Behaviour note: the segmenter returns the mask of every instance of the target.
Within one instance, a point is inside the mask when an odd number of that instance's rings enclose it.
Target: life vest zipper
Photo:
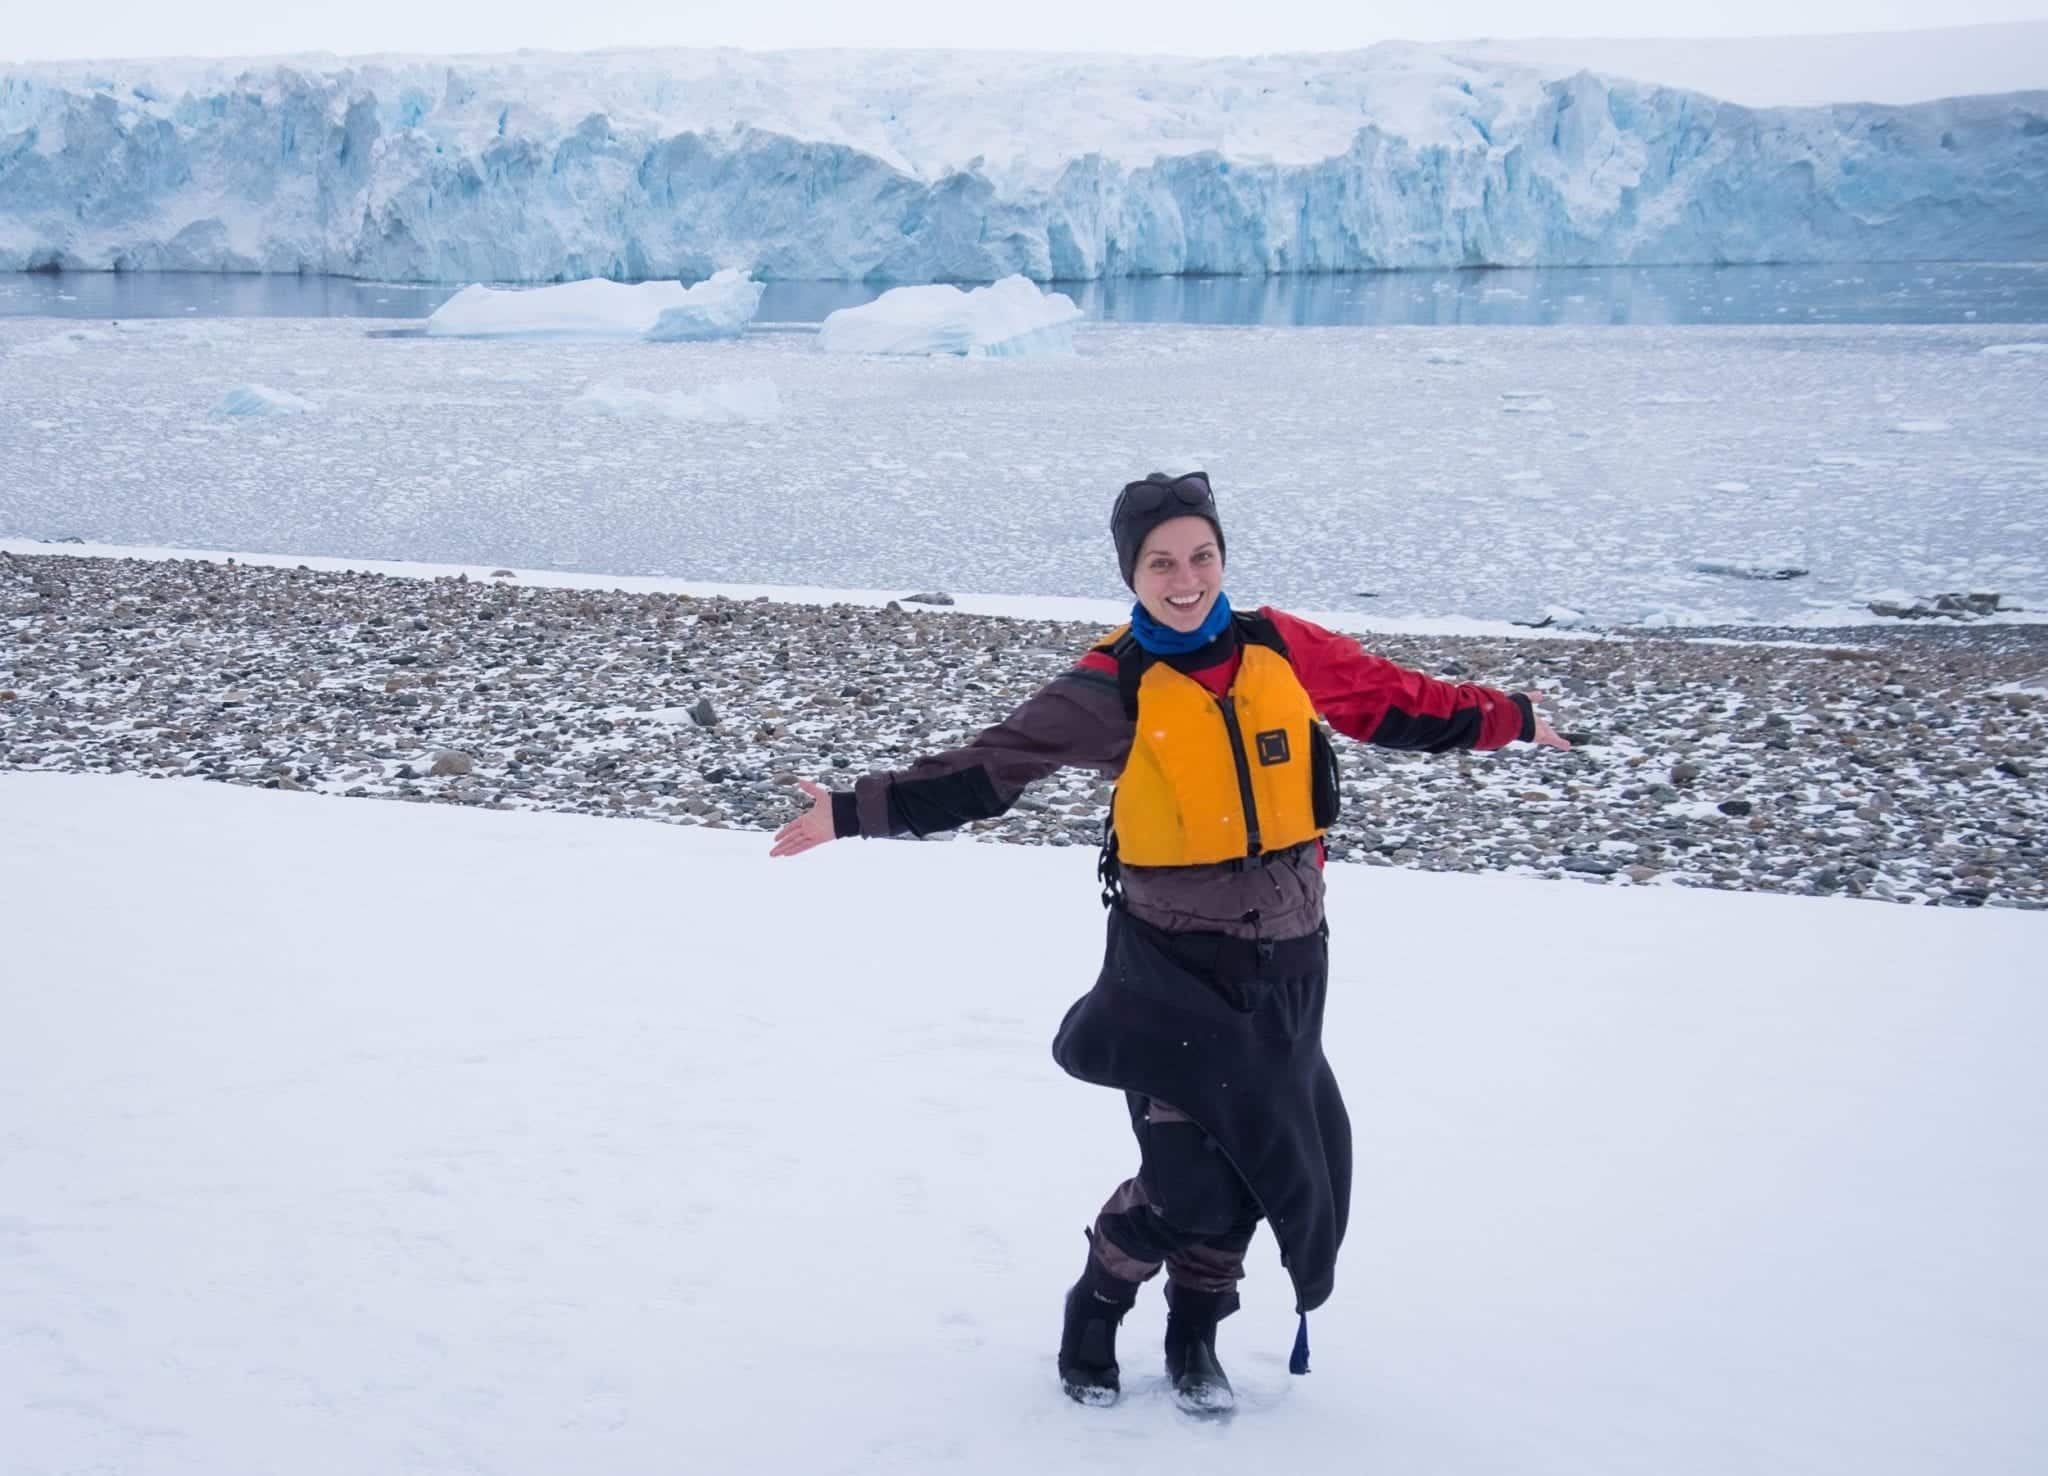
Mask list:
[[[1262,848],[1259,823],[1253,791],[1249,761],[1232,699],[1228,695],[1215,698],[1223,717],[1231,746],[1245,816],[1248,856],[1258,856]]]

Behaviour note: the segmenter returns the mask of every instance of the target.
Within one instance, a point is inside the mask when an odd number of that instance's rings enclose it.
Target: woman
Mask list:
[[[1272,608],[1236,615],[1224,592],[1225,540],[1207,475],[1176,476],[1157,473],[1121,489],[1110,523],[1122,574],[1137,598],[1130,619],[1001,722],[962,747],[861,778],[850,793],[803,784],[815,807],[777,832],[771,854],[786,857],[839,837],[930,833],[1006,812],[1029,783],[1063,766],[1089,767],[1117,779],[1100,871],[1109,915],[1105,964],[1093,989],[1070,1009],[1054,1042],[1055,1059],[1076,1078],[1123,1090],[1140,1152],[1139,1172],[1109,1195],[1090,1231],[1085,1272],[1067,1294],[1058,1365],[1065,1392],[1084,1404],[1112,1404],[1120,1391],[1114,1332],[1146,1279],[1167,1270],[1166,1364],[1178,1402],[1196,1412],[1229,1409],[1233,1393],[1214,1351],[1217,1322],[1236,1309],[1246,1247],[1260,1218],[1271,1220],[1303,1319],[1290,1368],[1307,1372],[1306,1314],[1328,1298],[1349,1205],[1349,1121],[1319,1040],[1328,967],[1321,836],[1337,814],[1336,762],[1318,715],[1354,739],[1406,749],[1496,748],[1517,740],[1568,748],[1522,694],[1439,681],[1364,652],[1354,641]]]

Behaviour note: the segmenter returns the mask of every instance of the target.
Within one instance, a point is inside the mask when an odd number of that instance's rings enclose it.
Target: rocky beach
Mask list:
[[[835,784],[965,741],[1074,659],[1102,631],[1091,625],[964,614],[916,605],[828,606],[522,586],[513,577],[416,579],[227,563],[0,554],[0,767],[193,778],[362,798],[587,813],[768,832],[798,812],[797,778]],[[1336,862],[1458,871],[1507,871],[1610,885],[1685,885],[1960,906],[2048,908],[2048,626],[1963,624],[1809,632],[1666,632],[1586,638],[1366,637],[1368,648],[1442,677],[1538,691],[1574,750],[1424,756],[1340,742],[1345,812],[1328,839]],[[1110,790],[1105,777],[1063,770],[968,836],[1005,843],[1095,846]]]

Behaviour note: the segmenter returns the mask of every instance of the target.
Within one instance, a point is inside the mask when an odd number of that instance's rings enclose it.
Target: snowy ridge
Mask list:
[[[0,536],[0,556],[135,559],[153,561],[187,560],[333,572],[361,571],[394,578],[491,582],[499,571],[488,565],[92,543],[47,543],[31,538]],[[767,582],[725,583],[649,576],[518,568],[506,571],[521,587],[670,594],[702,599],[763,600],[781,604],[882,606],[904,598],[901,589],[779,585]],[[1333,629],[1359,634],[1559,640],[1620,640],[1628,637],[1586,631],[1536,630],[1507,621],[1464,616],[1386,616],[1339,610],[1295,610],[1297,614]],[[1130,600],[1071,596],[950,593],[953,612],[1025,620],[1095,621],[1107,631],[1129,618]],[[1993,617],[2015,623],[2020,616]]]
[[[1355,53],[1216,60],[980,53],[655,51],[499,58],[65,63],[0,70],[0,268],[304,271],[404,280],[702,277],[721,267],[751,268],[763,279],[976,280],[1527,264],[2030,258],[2048,254],[2048,93],[1762,111],[1663,86],[1472,58],[1459,48],[1390,43]]]
[[[1956,96],[2039,90],[2048,87],[2048,21],[2035,20],[1916,30],[1769,37],[1571,38],[1486,39],[1459,43],[1453,49],[1474,62],[1527,64],[1552,77],[1585,70],[1691,90],[1756,108],[1853,103],[1909,104]]]

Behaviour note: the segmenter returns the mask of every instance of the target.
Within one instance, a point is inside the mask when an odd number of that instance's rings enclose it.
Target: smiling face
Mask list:
[[[1142,543],[1133,571],[1133,590],[1146,612],[1162,625],[1184,634],[1198,628],[1210,616],[1223,581],[1224,563],[1215,528],[1205,517],[1190,515],[1169,520],[1155,527]]]

